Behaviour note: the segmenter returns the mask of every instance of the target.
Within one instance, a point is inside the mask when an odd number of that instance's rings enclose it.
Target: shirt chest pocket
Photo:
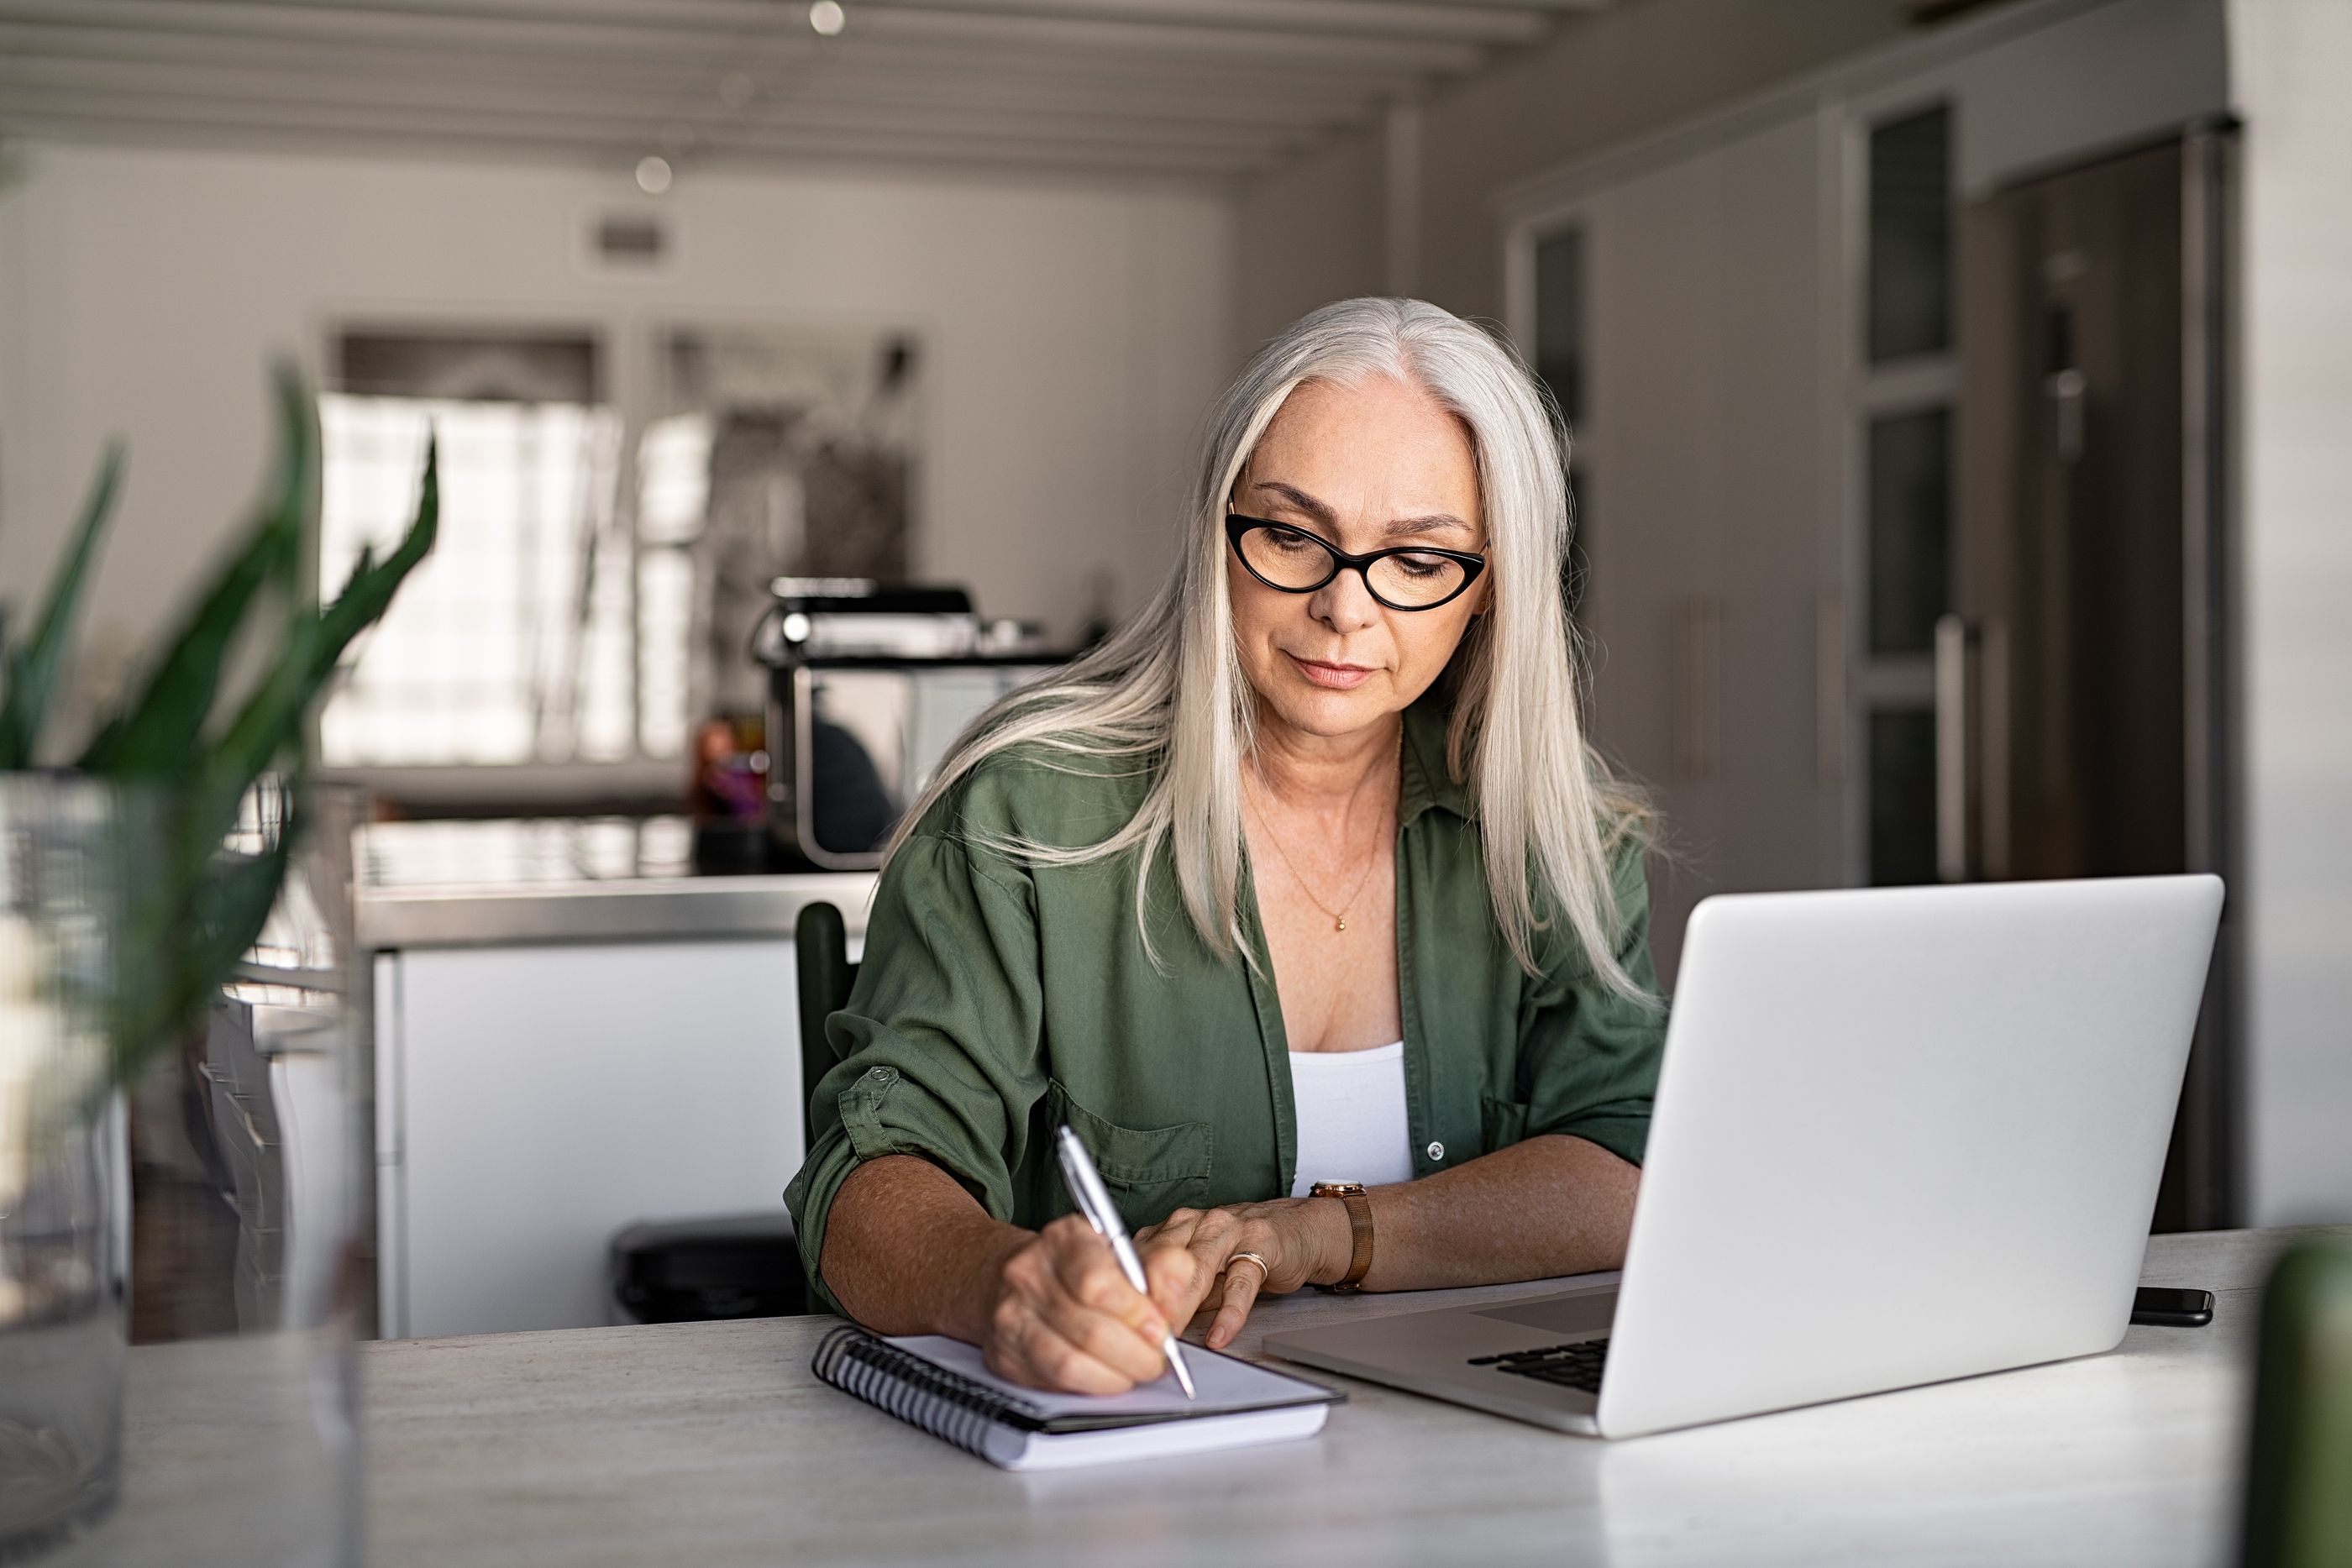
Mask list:
[[[1114,1123],[1081,1106],[1057,1079],[1049,1082],[1046,1103],[1049,1137],[1056,1125],[1066,1121],[1085,1139],[1115,1203],[1130,1231],[1160,1222],[1174,1207],[1206,1207],[1210,1191],[1213,1147],[1213,1126],[1207,1122],[1192,1122],[1155,1128],[1132,1128]],[[1075,1209],[1064,1193],[1057,1207],[1062,1213]]]

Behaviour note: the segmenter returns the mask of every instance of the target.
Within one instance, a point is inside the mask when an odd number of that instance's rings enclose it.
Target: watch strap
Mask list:
[[[1350,1228],[1351,1253],[1349,1269],[1343,1279],[1322,1288],[1335,1293],[1357,1293],[1372,1263],[1374,1246],[1374,1227],[1366,1187],[1360,1182],[1318,1182],[1310,1188],[1311,1196],[1339,1197],[1346,1207]]]

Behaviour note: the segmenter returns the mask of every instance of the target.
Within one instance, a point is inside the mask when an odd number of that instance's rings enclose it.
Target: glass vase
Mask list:
[[[124,1101],[110,1081],[105,1001],[110,991],[123,883],[124,813],[120,796],[100,784],[60,775],[0,775],[0,1563],[44,1552],[107,1512],[119,1492],[127,1330],[128,1175]]]
[[[46,1359],[47,1429],[73,1433],[85,1492],[71,1513],[0,1549],[55,1568],[357,1563],[361,1555],[360,1464],[353,1413],[354,1343],[372,1289],[362,1218],[370,1204],[368,1009],[354,941],[350,850],[361,802],[355,792],[321,789],[302,797],[294,854],[261,935],[190,1029],[169,1039],[127,1041],[61,1004],[18,1037],[70,1040],[75,1090],[45,1102],[91,1107],[81,1121],[58,1109],[50,1142],[84,1184],[69,1249],[101,1287],[71,1356]],[[164,808],[157,799],[93,791],[71,831],[19,809],[13,781],[0,778],[0,837],[36,863],[79,865],[75,902],[57,874],[38,917],[40,965],[73,982],[34,987],[36,994],[100,998],[163,967],[152,922],[122,917],[140,907],[139,874],[155,863]],[[256,792],[220,853],[226,862],[269,853],[289,828],[288,794],[275,786]],[[31,1469],[0,1457],[0,1494]],[[0,1416],[17,1382],[0,1362]]]

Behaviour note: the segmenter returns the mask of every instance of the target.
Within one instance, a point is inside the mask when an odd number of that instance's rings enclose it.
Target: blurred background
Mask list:
[[[0,0],[0,599],[21,601],[50,572],[105,439],[128,441],[129,488],[91,601],[73,702],[98,712],[236,529],[269,441],[265,364],[289,355],[318,388],[325,461],[314,568],[325,591],[406,521],[428,424],[441,440],[443,536],[320,715],[320,761],[374,801],[352,870],[373,1032],[358,1071],[369,1328],[388,1337],[570,1326],[652,1313],[647,1258],[740,1213],[769,1259],[803,1134],[794,933],[811,904],[840,907],[854,953],[877,843],[956,727],[994,695],[1136,613],[1164,568],[1200,414],[1255,343],[1328,299],[1413,294],[1492,324],[1547,382],[1573,430],[1577,554],[1563,591],[1591,649],[1595,735],[1661,800],[1673,852],[1654,869],[1657,958],[1670,982],[1688,908],[1713,891],[2219,870],[2231,897],[2158,1217],[2159,1229],[2352,1218],[2352,14],[2340,0]],[[249,1215],[300,1159],[265,1117],[222,1202]],[[704,1291],[704,1313],[766,1309],[757,1280]],[[142,1181],[171,1162],[132,1131]]]

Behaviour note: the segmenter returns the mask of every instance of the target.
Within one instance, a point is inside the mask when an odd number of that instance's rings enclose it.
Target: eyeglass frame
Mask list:
[[[1387,609],[1406,613],[1437,609],[1455,601],[1474,584],[1488,564],[1483,551],[1468,552],[1423,545],[1394,546],[1359,555],[1345,553],[1327,540],[1294,524],[1227,512],[1224,529],[1235,558],[1256,581],[1276,591],[1297,594],[1317,592],[1328,586],[1344,570],[1356,570],[1371,599]],[[1465,579],[1445,597],[1424,604],[1399,605],[1383,597],[1370,580],[1370,567],[1381,559],[1399,555],[1435,555],[1451,560],[1465,569]],[[1331,570],[1312,585],[1296,588],[1270,580],[1251,562],[1241,542],[1246,535],[1259,528],[1277,529],[1318,545],[1332,559]]]

